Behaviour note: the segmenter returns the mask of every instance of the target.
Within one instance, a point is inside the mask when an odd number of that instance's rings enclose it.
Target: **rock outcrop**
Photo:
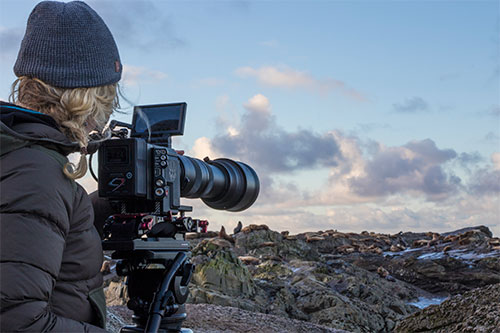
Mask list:
[[[421,309],[409,304],[422,297],[448,296],[462,294],[476,288],[500,283],[500,249],[496,248],[500,242],[486,227],[474,227],[444,234],[432,233],[401,233],[390,235],[370,232],[354,233],[343,233],[331,230],[291,235],[287,232],[274,232],[264,225],[249,225],[230,236],[223,229],[220,233],[192,234],[188,237],[192,246],[192,261],[196,266],[190,287],[189,304],[210,304],[277,316],[290,320],[300,320],[327,327],[355,332],[390,332],[405,318],[397,327],[404,332],[404,323]],[[120,287],[120,281],[114,278],[107,289],[108,298],[114,299],[114,304],[120,304],[124,289]]]
[[[302,320],[349,331],[368,332],[391,330],[398,319],[417,310],[407,303],[419,294],[416,289],[401,281],[391,281],[346,262],[334,256],[323,255],[310,244],[317,241],[300,236],[290,239],[286,236],[262,226],[248,226],[235,236],[235,245],[219,238],[205,239],[193,249],[193,262],[197,264],[189,301],[193,303],[208,303],[229,306]]]
[[[226,306],[232,306],[252,311],[262,311],[264,302],[262,298],[262,308],[254,299],[259,299],[258,291],[252,277],[247,268],[238,258],[234,251],[232,251],[232,244],[227,240],[219,238],[204,239],[192,251],[193,256],[192,261],[196,266],[192,279],[192,285],[190,289],[190,302],[195,303],[208,303]]]
[[[496,284],[485,287],[476,289],[454,297],[445,301],[439,305],[433,305],[417,313],[411,315],[400,322],[396,327],[395,332],[434,332],[438,333],[459,332],[477,332],[500,333],[500,284]]]
[[[423,234],[403,233],[386,237],[393,244],[412,244],[403,251],[394,251],[389,246],[381,247],[383,251],[382,256],[371,253],[356,253],[345,255],[342,259],[370,271],[374,271],[381,267],[387,270],[392,276],[429,292],[453,295],[491,284],[500,283],[500,250],[495,248],[498,238],[493,238],[488,228],[482,226],[444,234],[429,233]]]

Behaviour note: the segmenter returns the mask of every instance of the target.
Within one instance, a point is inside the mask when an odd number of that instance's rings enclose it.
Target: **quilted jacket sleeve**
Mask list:
[[[8,154],[1,160],[0,247],[0,299],[0,331],[5,332],[19,331],[32,332],[106,332],[100,328],[81,322],[55,315],[50,309],[50,300],[60,268],[71,218],[74,196],[72,183],[63,175],[60,165],[45,154],[31,149],[21,149]],[[25,151],[30,151],[28,156]]]

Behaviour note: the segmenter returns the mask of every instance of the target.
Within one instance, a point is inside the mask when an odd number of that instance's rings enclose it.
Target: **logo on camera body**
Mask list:
[[[108,187],[109,186],[113,188],[115,188],[110,192],[114,192],[120,188],[125,184],[126,180],[125,178],[121,177],[115,177],[108,183]]]

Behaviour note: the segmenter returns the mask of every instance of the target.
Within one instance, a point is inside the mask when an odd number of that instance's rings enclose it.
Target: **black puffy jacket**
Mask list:
[[[65,332],[103,332],[105,316],[104,297],[102,290],[102,276],[100,272],[103,257],[100,238],[93,224],[94,217],[92,205],[86,192],[81,186],[65,176],[62,169],[67,160],[66,156],[78,148],[61,133],[52,117],[1,102],[0,196],[0,238],[0,291],[1,297],[0,332],[21,331],[40,332],[44,331]]]

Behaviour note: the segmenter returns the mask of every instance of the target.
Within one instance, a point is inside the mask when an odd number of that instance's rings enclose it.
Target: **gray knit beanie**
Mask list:
[[[121,78],[122,68],[117,47],[112,35],[104,22],[96,12],[82,1],[75,1],[67,3],[51,1],[43,1],[34,8],[28,20],[26,31],[14,68],[14,72],[18,77],[25,76],[37,78],[53,86],[63,88],[92,87],[107,85],[118,82]]]

